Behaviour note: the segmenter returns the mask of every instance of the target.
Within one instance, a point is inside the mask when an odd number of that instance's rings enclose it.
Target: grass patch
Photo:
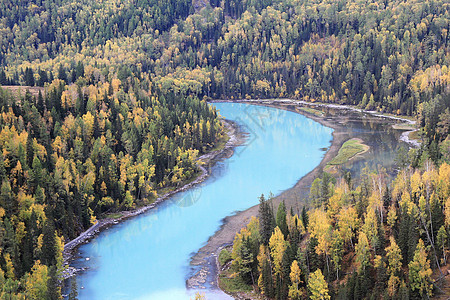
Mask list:
[[[25,95],[28,90],[32,96],[38,97],[39,93],[39,90],[44,96],[45,90],[45,88],[43,87],[22,86],[21,86],[0,86],[3,89],[7,90],[11,92],[11,94],[16,95],[24,96]]]
[[[414,124],[395,124],[391,126],[394,128],[392,129],[403,130],[412,130],[416,128],[416,125]]]
[[[379,112],[379,114],[385,116],[394,117],[398,118],[405,119],[412,121],[416,121],[415,117],[411,116],[403,115],[400,114],[400,115],[389,113],[383,113]]]
[[[106,214],[106,218],[113,219],[117,219],[123,216],[123,214],[119,212],[115,213],[111,213],[107,215]]]
[[[364,152],[368,150],[369,148],[370,147],[362,143],[362,140],[355,138],[349,140],[345,142],[339,150],[337,155],[327,164],[330,165],[340,165],[345,163],[355,156],[356,155]]]
[[[225,265],[228,262],[233,258],[231,258],[231,254],[227,249],[223,249],[220,253],[218,259],[221,266]]]
[[[409,139],[414,140],[420,141],[421,139],[421,135],[419,130],[415,130],[417,131],[410,132],[409,135]]]
[[[211,148],[204,148],[205,151],[203,152],[208,153],[215,151],[223,150],[230,138],[229,132],[225,126],[225,131],[224,131],[222,136],[217,140]]]
[[[243,292],[250,292],[254,289],[253,288],[252,286],[245,283],[240,276],[228,276],[225,274],[221,274],[219,277],[219,284],[221,289],[225,291],[230,293]]]
[[[310,114],[312,114],[319,117],[321,117],[325,114],[321,111],[316,109],[305,107],[299,107],[298,109],[304,112],[306,112]]]
[[[206,152],[218,151],[216,150],[222,150],[225,146],[229,140],[230,138],[230,137],[226,131],[223,136],[217,141],[213,147]]]

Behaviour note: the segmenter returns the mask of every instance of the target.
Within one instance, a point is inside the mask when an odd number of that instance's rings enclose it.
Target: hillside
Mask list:
[[[220,285],[228,291],[239,292],[255,290],[269,299],[384,299],[429,299],[433,296],[439,299],[448,297],[449,282],[448,265],[449,244],[448,233],[450,222],[450,166],[444,162],[438,169],[426,161],[421,169],[406,168],[400,171],[394,181],[389,182],[384,171],[365,171],[360,178],[361,182],[357,187],[347,176],[336,180],[325,173],[322,178],[317,178],[311,187],[309,211],[296,212],[291,208],[286,208],[283,201],[274,212],[270,199],[261,198],[258,218],[253,217],[249,224],[237,233],[231,250],[222,250],[218,259],[226,270],[220,277]]]
[[[70,240],[102,216],[153,202],[158,192],[173,189],[192,179],[197,173],[195,162],[197,155],[211,150],[223,137],[224,132],[218,114],[203,100],[223,98],[256,98],[287,97],[313,102],[325,102],[356,105],[362,108],[416,117],[420,123],[423,147],[410,155],[412,168],[420,168],[428,158],[436,167],[450,159],[450,54],[449,36],[450,4],[443,0],[430,1],[292,0],[216,0],[191,2],[186,0],[20,0],[0,2],[0,84],[6,88],[0,90],[0,179],[0,294],[35,299],[58,299],[60,292],[58,277],[62,269],[60,253],[64,240]]]

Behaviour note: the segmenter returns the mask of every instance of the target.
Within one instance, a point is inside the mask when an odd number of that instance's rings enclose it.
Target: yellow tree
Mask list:
[[[304,292],[302,288],[298,286],[303,283],[300,277],[301,275],[301,270],[299,267],[297,260],[294,260],[291,266],[290,279],[292,284],[289,288],[289,297],[292,299],[299,299],[303,296]]]
[[[327,265],[329,271],[329,265],[328,261],[329,251],[331,245],[333,229],[331,223],[331,221],[326,212],[321,209],[316,209],[310,212],[309,219],[309,230],[312,237],[314,237],[318,240],[318,244],[316,248],[316,253],[319,255],[325,254]]]
[[[356,252],[356,260],[358,264],[358,266],[359,272],[365,270],[365,269],[368,265],[370,261],[370,247],[368,239],[366,235],[363,231],[360,231],[358,239],[358,243],[355,248]]]
[[[282,269],[282,261],[283,255],[285,251],[287,248],[287,243],[284,238],[283,234],[278,226],[277,226],[274,231],[269,241],[269,245],[271,257],[272,257],[274,266],[273,267],[274,271],[274,275],[276,276],[281,273]]]
[[[39,260],[37,260],[32,268],[31,273],[27,278],[25,284],[26,294],[26,298],[36,300],[43,299],[47,299],[47,289],[48,273],[48,269],[46,265],[41,265]]]
[[[196,292],[194,300],[206,300],[206,299],[205,295],[200,293],[201,292]]]
[[[402,258],[401,251],[395,240],[394,236],[390,236],[390,245],[386,249],[386,254],[388,261],[388,272],[389,276],[388,287],[388,292],[391,297],[394,296],[397,290],[400,280],[397,274],[400,271]]]
[[[270,256],[268,248],[263,243],[260,246],[258,257],[257,255],[259,275],[258,280],[258,286],[262,294],[270,297],[273,291],[273,287],[272,274],[270,263]]]
[[[369,206],[367,213],[365,217],[365,222],[363,226],[362,225],[362,230],[365,234],[369,241],[372,248],[375,248],[378,238],[378,226],[377,217],[374,209],[370,207]]]
[[[15,279],[14,271],[14,267],[9,253],[7,253],[4,255],[4,259],[6,264],[6,277],[9,279]]]
[[[308,279],[308,288],[310,295],[310,299],[315,300],[320,300],[331,299],[331,298],[328,293],[328,286],[320,269],[318,269],[313,273],[311,273]]]
[[[431,279],[432,271],[430,267],[430,263],[428,259],[425,247],[422,240],[420,238],[415,251],[413,260],[409,264],[409,279],[412,292],[418,291],[421,297],[431,297],[432,293],[432,288]]]
[[[333,195],[328,199],[328,203],[327,208],[328,206],[327,212],[330,217],[330,218],[334,220],[336,216],[339,212],[341,209],[345,196],[345,192],[344,188],[347,184],[343,183],[335,187]]]
[[[299,218],[297,214],[296,213],[293,217],[289,212],[286,216],[286,222],[288,226],[288,231],[291,233],[295,231],[296,231],[301,234],[304,234],[305,232],[304,224],[303,223],[301,219]]]
[[[391,205],[388,212],[387,217],[387,223],[390,229],[392,230],[395,225],[397,218],[397,211],[395,206],[393,205]]]
[[[343,208],[339,213],[337,217],[338,223],[339,232],[345,244],[346,243],[350,242],[353,248],[353,244],[354,230],[358,228],[359,221],[356,209],[352,206],[348,206],[350,207]]]
[[[239,272],[242,266],[242,261],[243,259],[241,255],[242,251],[242,249],[244,246],[244,241],[251,235],[245,227],[240,230],[240,232],[236,233],[233,244],[232,253],[233,265],[238,271]]]
[[[439,170],[438,183],[438,189],[440,193],[441,197],[441,199],[446,199],[450,197],[450,165],[446,163],[444,163],[440,166]]]

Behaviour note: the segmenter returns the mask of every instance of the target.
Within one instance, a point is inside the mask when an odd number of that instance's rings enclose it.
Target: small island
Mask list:
[[[337,155],[328,163],[328,166],[335,166],[342,165],[356,157],[368,151],[370,147],[364,144],[363,140],[358,138],[352,138],[344,143],[339,150]]]

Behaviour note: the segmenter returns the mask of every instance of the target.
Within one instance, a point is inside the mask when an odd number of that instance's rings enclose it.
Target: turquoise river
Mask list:
[[[193,267],[189,265],[191,257],[219,228],[223,219],[237,211],[244,210],[258,203],[258,196],[272,192],[275,195],[293,186],[298,180],[316,167],[324,156],[323,148],[329,147],[332,139],[332,130],[299,114],[273,108],[244,104],[214,103],[224,118],[236,121],[249,136],[245,144],[236,148],[232,157],[216,164],[211,171],[211,176],[204,182],[191,190],[178,194],[146,213],[109,228],[101,233],[89,243],[78,248],[79,258],[72,264],[79,268],[83,267],[88,269],[77,275],[77,281],[80,299],[193,299],[194,291],[186,289],[186,280],[192,273]],[[209,299],[231,299],[226,294],[210,289],[202,292]]]

